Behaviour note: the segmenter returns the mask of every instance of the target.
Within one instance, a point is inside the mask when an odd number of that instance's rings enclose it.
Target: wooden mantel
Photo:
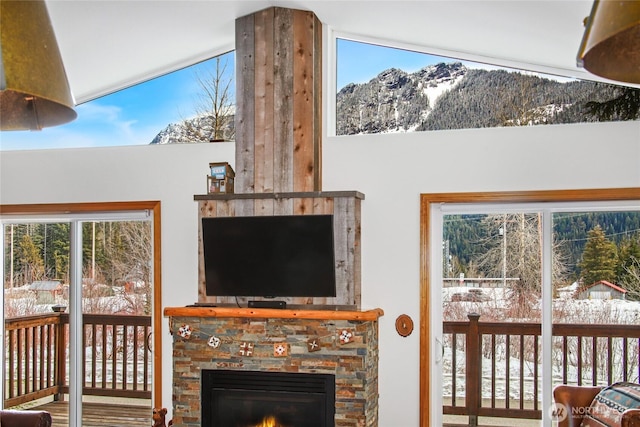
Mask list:
[[[163,314],[167,317],[211,317],[228,318],[232,317],[241,318],[265,318],[298,319],[335,320],[360,321],[375,321],[384,314],[383,310],[379,308],[363,311],[321,310],[276,309],[254,308],[222,307],[166,307]]]

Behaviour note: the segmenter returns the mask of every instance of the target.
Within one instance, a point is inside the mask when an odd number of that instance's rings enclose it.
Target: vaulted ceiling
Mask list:
[[[576,66],[576,56],[583,33],[583,20],[590,12],[592,0],[432,0],[412,1],[308,0],[282,1],[248,0],[46,0],[74,97],[80,103],[233,49],[236,18],[273,6],[312,10],[326,27],[339,35],[412,48],[446,56],[581,78],[596,78]]]

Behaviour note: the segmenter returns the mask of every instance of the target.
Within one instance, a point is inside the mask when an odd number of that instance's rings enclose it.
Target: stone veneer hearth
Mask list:
[[[329,374],[335,375],[336,396],[335,426],[369,427],[378,425],[378,318],[384,313],[380,309],[363,311],[296,310],[182,307],[165,309],[165,316],[170,316],[170,327],[173,339],[173,426],[178,427],[201,427],[201,412],[200,391],[202,370],[215,369],[250,371],[272,371]]]

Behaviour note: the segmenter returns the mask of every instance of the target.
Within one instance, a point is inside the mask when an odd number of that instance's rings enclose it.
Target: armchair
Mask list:
[[[52,426],[52,418],[50,413],[45,411],[23,410],[0,410],[0,424],[4,427],[48,427]]]
[[[589,414],[593,407],[592,405],[596,397],[605,387],[599,387],[564,385],[554,387],[553,396],[556,403],[563,406],[567,412],[566,417],[560,417],[558,423],[558,427],[579,427],[585,418],[585,415]],[[640,408],[631,408],[625,410],[622,414],[619,427],[640,427]]]

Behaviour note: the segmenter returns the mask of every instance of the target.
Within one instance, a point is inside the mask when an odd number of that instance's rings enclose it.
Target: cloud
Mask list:
[[[79,120],[86,121],[96,121],[108,123],[113,123],[118,121],[122,112],[122,108],[114,105],[102,105],[98,102],[93,102],[82,104],[76,107],[76,112],[77,110]]]
[[[149,136],[149,131],[139,128],[140,121],[136,118],[126,117],[132,114],[135,115],[135,111],[126,112],[119,106],[93,102],[78,106],[78,126],[74,129],[69,129],[74,133],[84,134],[89,142],[88,146],[133,145],[148,144],[155,135]]]
[[[48,128],[35,132],[11,132],[3,133],[0,150],[48,149],[132,145],[142,145],[150,143],[157,131],[145,126],[141,127],[137,119],[128,118],[121,107],[109,104],[101,104],[95,101],[75,107],[78,114],[77,119],[64,125]],[[135,111],[129,113],[135,115]]]

